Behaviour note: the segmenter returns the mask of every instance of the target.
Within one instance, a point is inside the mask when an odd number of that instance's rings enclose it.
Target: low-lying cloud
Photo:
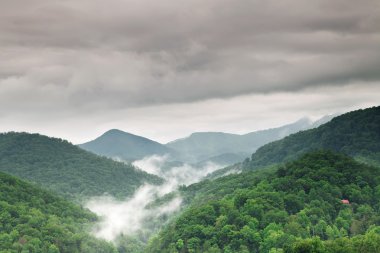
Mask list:
[[[156,218],[165,214],[170,214],[178,210],[181,204],[181,198],[177,197],[173,199],[164,206],[152,209],[147,208],[147,205],[159,197],[162,197],[165,192],[160,187],[151,185],[144,185],[138,189],[132,197],[124,201],[119,201],[109,196],[104,196],[91,199],[86,205],[90,210],[100,216],[102,220],[97,224],[93,231],[97,237],[112,241],[122,234],[129,235],[136,234],[139,230],[143,229],[144,223],[147,219]]]
[[[120,235],[135,235],[142,231],[149,234],[154,232],[150,226],[152,220],[164,215],[171,215],[180,209],[182,200],[180,196],[176,195],[169,201],[157,206],[149,206],[157,199],[167,194],[176,190],[179,185],[188,185],[199,181],[208,174],[216,170],[221,168],[221,166],[211,163],[198,168],[188,164],[182,164],[179,166],[172,166],[168,165],[170,157],[154,155],[135,162],[134,165],[149,173],[157,175],[165,179],[165,183],[159,186],[147,184],[142,186],[129,198],[123,201],[117,200],[110,196],[102,196],[93,198],[86,203],[85,206],[101,217],[101,221],[94,227],[93,232],[95,236],[111,241],[115,241]]]
[[[153,174],[163,178],[169,182],[173,182],[174,185],[189,185],[199,181],[210,173],[222,167],[222,165],[209,162],[204,165],[200,167],[184,163],[180,165],[170,165],[169,156],[162,156],[155,155],[146,157],[141,160],[133,162],[134,165],[151,174]]]

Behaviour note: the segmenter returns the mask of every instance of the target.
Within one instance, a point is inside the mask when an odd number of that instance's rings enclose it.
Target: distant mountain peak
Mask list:
[[[107,193],[116,196],[116,195],[131,194],[134,190],[145,182],[150,182],[161,181],[155,176],[146,174],[145,172],[138,170],[133,166],[122,163],[118,163],[109,159],[95,155],[89,152],[85,151],[70,143],[61,139],[53,138],[38,134],[18,133],[12,133],[0,134],[0,171],[6,172],[34,182],[65,195],[68,197],[84,197],[97,196]]]
[[[238,135],[236,134],[229,133],[223,132],[214,132],[210,131],[208,132],[196,132],[192,133],[189,137],[197,137],[201,136],[199,137],[206,136],[217,136],[234,135]]]
[[[78,145],[80,147],[88,151],[92,152],[96,154],[103,155],[112,158],[116,158],[131,161],[141,159],[147,156],[156,155],[174,154],[175,152],[171,149],[157,142],[141,136],[136,135],[117,129],[111,129],[106,132],[97,138],[91,141]]]
[[[130,136],[142,138],[147,139],[144,137],[140,136],[127,132],[117,129],[111,129],[109,130],[104,133],[99,137],[97,138],[100,138],[106,136],[122,135],[126,136]]]
[[[115,134],[122,133],[128,133],[118,129],[111,129],[107,131],[103,134],[114,134],[117,133]]]

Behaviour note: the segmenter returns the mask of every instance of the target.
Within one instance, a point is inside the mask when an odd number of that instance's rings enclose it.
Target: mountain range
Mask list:
[[[174,248],[179,250],[175,252],[246,252],[253,253],[260,252],[269,253],[274,252],[299,253],[380,252],[380,216],[378,210],[380,203],[379,185],[380,181],[380,167],[373,167],[358,162],[347,156],[328,151],[314,151],[303,155],[274,169],[264,170],[249,170],[240,174],[227,176],[214,180],[207,180],[180,189],[188,207],[148,243],[145,253],[172,253]]]
[[[118,160],[118,159],[127,161],[131,161],[140,159],[147,156],[154,155],[167,155],[176,156],[176,152],[170,148],[166,146],[154,141],[147,138],[135,135],[115,129],[113,129],[106,132],[94,140],[78,145],[81,148],[87,150],[96,154],[106,156]]]
[[[2,171],[38,184],[49,189],[71,198],[98,196],[107,193],[116,197],[124,197],[130,195],[140,186],[146,182],[154,184],[162,183],[162,179],[142,171],[129,164],[114,161],[105,157],[101,157],[80,148],[64,140],[45,136],[37,134],[19,133],[12,132],[0,134],[0,171]]]
[[[262,146],[248,158],[243,161],[216,171],[209,175],[208,178],[215,178],[232,173],[240,172],[243,170],[253,170],[272,167],[284,162],[293,161],[305,153],[320,150],[329,150],[346,154],[353,157],[357,160],[364,163],[376,166],[380,166],[380,107],[373,107],[362,110],[358,110],[343,114],[334,118],[328,122],[319,126],[319,127],[298,132],[285,137],[285,138],[272,142]]]
[[[329,122],[317,128],[312,129],[293,134],[282,139],[263,146],[253,153],[249,162],[246,167],[252,170],[256,168],[293,160],[305,153],[312,151],[324,149],[343,153],[353,157],[361,161],[372,164],[380,164],[380,107],[367,108],[369,109],[353,111],[336,117]]]
[[[173,160],[196,164],[203,164],[208,162],[212,162],[223,165],[229,165],[241,161],[261,146],[273,141],[280,139],[288,135],[299,131],[316,127],[329,121],[334,115],[328,115],[314,122],[307,118],[303,118],[291,124],[285,125],[281,127],[252,132],[243,135],[219,132],[197,132],[192,134],[188,137],[172,141],[166,144],[162,144],[144,137],[138,136],[116,129],[110,130],[94,140],[78,145],[80,147],[93,153],[115,159],[120,159],[126,161],[132,161],[141,159],[147,156],[156,155],[168,155]]]
[[[170,225],[165,227],[148,245],[147,252],[171,252],[172,246],[176,245],[178,252],[281,252],[291,253],[312,252],[324,253],[329,252],[380,252],[380,217],[378,212],[380,205],[380,107],[373,107],[368,109],[353,111],[334,118],[329,122],[316,128],[299,132],[265,145],[260,148],[242,163],[223,169],[219,178],[200,182],[180,189],[187,207]],[[238,166],[242,173],[224,176],[229,170],[236,170]]]
[[[165,224],[159,233],[152,238],[146,238],[147,231],[142,231],[134,237],[120,235],[124,244],[116,246],[88,235],[88,227],[100,218],[74,203],[96,196],[110,195],[120,200],[129,199],[143,184],[160,185],[164,179],[146,173],[128,163],[123,163],[91,153],[64,140],[36,134],[8,132],[0,135],[0,230],[0,252],[42,252],[46,253],[93,252],[121,253],[210,252],[284,252],[289,253],[312,252],[379,252],[380,246],[380,106],[346,113],[333,118],[312,123],[304,119],[286,126],[243,135],[249,145],[268,142],[272,139],[285,137],[257,147],[255,152],[243,161],[237,157],[242,151],[243,141],[238,145],[232,140],[243,138],[239,135],[219,133],[196,133],[187,138],[175,141],[176,145],[184,147],[191,142],[200,149],[201,135],[206,143],[205,152],[214,152],[214,143],[234,146],[231,153],[228,149],[217,150],[224,153],[201,160],[201,154],[195,160],[199,163],[205,163],[213,159],[220,162],[224,159],[241,161],[236,164],[218,171],[218,177],[210,177],[198,183],[184,186],[157,199],[147,207],[159,203],[161,207],[178,196],[182,199],[182,206],[176,215],[160,217],[151,222],[155,224]],[[112,130],[101,139],[108,137],[107,146],[125,137],[136,142],[128,148],[139,147],[138,142],[147,145],[146,154],[137,149],[135,155],[140,157],[149,154],[170,155],[179,158],[182,151],[153,141],[116,130]],[[121,140],[119,148],[125,151]],[[182,162],[170,161],[176,166]],[[108,154],[112,158],[124,159]]]

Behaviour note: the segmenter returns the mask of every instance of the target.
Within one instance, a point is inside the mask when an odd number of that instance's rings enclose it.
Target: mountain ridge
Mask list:
[[[314,122],[306,116],[292,123],[277,127],[251,132],[244,134],[236,134],[232,133],[207,131],[203,132],[195,132],[186,137],[177,139],[164,144],[158,142],[145,137],[122,131],[118,129],[110,129],[98,137],[91,141],[78,145],[79,147],[96,154],[108,157],[116,160],[131,161],[139,160],[152,155],[168,155],[170,160],[196,164],[207,162],[224,161],[223,165],[229,165],[238,162],[238,156],[243,160],[242,154],[247,154],[247,157],[259,147],[268,143],[282,138],[290,134],[322,124],[329,121],[333,115],[327,115]]]
[[[314,122],[308,118],[304,117],[292,123],[278,127],[255,131],[244,134],[237,134],[221,132],[196,132],[187,137],[175,140],[168,143],[165,145],[175,150],[182,155],[182,159],[191,162],[198,162],[202,161],[225,154],[235,153],[236,155],[244,153],[249,154],[253,152],[259,147],[268,143],[282,138],[290,134],[316,126],[313,124],[321,124],[330,120],[332,116],[324,116],[324,117]],[[230,164],[235,163],[232,159]]]
[[[99,155],[101,155],[116,159],[126,160],[129,161],[138,160],[151,155],[162,155],[169,154],[174,155],[174,151],[160,143],[141,136],[136,135],[117,129],[112,129],[107,131],[100,136],[91,141],[77,145],[81,148]]]
[[[45,136],[36,134],[10,132],[0,134],[0,171],[8,173],[33,182],[71,198],[97,196],[107,193],[117,197],[124,197],[134,192],[134,190],[146,182],[157,184],[162,182],[162,179],[142,171],[130,165],[114,161],[110,159],[93,154],[74,145],[65,140]]]
[[[252,154],[251,158],[248,164],[248,168],[256,168],[262,166],[268,166],[272,164],[290,161],[307,152],[320,149],[327,149],[338,152],[341,152],[354,157],[363,157],[380,163],[380,106],[352,111],[335,117],[329,122],[318,127],[290,135],[280,140],[272,142],[259,148],[256,152]]]
[[[296,160],[289,162],[271,170],[247,171],[238,175],[232,175],[209,181],[204,181],[181,189],[181,193],[184,197],[188,207],[155,237],[149,243],[146,252],[155,253],[170,253],[174,246],[182,252],[284,252],[288,253],[317,252],[378,252],[380,245],[380,230],[379,215],[376,211],[380,202],[373,194],[379,196],[380,167],[373,167],[357,162],[353,158],[342,154],[322,150],[304,154]]]

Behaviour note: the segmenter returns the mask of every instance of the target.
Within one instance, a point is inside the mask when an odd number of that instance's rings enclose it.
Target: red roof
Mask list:
[[[349,200],[345,199],[342,199],[341,202],[343,204],[350,204]]]

